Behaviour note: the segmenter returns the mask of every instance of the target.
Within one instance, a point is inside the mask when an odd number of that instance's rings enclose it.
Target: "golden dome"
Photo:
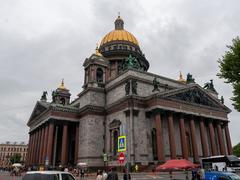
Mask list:
[[[124,29],[124,23],[121,17],[119,15],[118,17],[115,21],[115,30],[112,31],[105,35],[105,36],[102,40],[100,44],[100,46],[104,45],[106,43],[113,41],[125,41],[130,42],[138,46],[139,46],[137,39],[129,32],[125,30]]]
[[[66,89],[64,85],[64,79],[62,79],[61,83],[58,88],[59,89],[65,90]]]
[[[125,30],[114,30],[110,32],[106,35],[105,36],[102,40],[100,45],[102,46],[103,44],[113,41],[127,41],[139,46],[137,39],[129,32]]]
[[[186,83],[186,81],[183,77],[181,71],[180,72],[180,73],[178,81],[182,83]]]

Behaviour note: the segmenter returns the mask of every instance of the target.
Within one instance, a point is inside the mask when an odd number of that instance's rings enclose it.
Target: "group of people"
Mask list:
[[[201,180],[205,179],[205,173],[204,169],[200,168],[202,169],[194,170],[192,172],[192,180]]]
[[[112,168],[111,168],[109,173],[108,174],[104,171],[100,170],[98,170],[96,178],[96,180],[116,180],[120,179],[118,177],[117,171],[116,173],[116,168],[114,167]],[[123,179],[124,180],[131,180],[131,177],[129,173],[126,172],[128,171],[124,169],[123,174],[124,172]]]
[[[10,173],[11,176],[21,176],[21,169],[17,167],[14,167]]]

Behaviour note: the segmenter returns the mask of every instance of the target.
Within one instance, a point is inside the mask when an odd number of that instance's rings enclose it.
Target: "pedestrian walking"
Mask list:
[[[123,180],[131,180],[131,176],[129,172],[128,174],[126,169],[123,170],[124,175],[123,176]]]
[[[84,170],[85,169],[81,168],[80,173],[82,178],[84,178]]]
[[[104,169],[103,171],[103,179],[106,180],[108,175],[105,171]]]
[[[114,167],[112,168],[111,169],[111,170],[108,175],[106,180],[118,180],[118,175],[116,171],[116,168]]]
[[[98,174],[96,178],[96,180],[105,180],[103,178],[103,174],[102,170],[99,170],[97,174]]]

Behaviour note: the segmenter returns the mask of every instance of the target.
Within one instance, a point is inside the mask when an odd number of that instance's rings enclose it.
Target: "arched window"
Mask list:
[[[101,68],[97,68],[96,76],[97,82],[101,82],[99,83],[103,82],[103,70]]]
[[[120,129],[121,121],[116,119],[115,119],[109,124],[110,140],[110,151],[114,157],[115,156],[117,155],[118,145],[118,136],[120,136]]]
[[[62,105],[66,105],[64,104],[66,103],[64,98],[61,98],[60,100]]]
[[[119,137],[117,129],[115,132],[114,130],[113,139],[113,143],[114,141],[113,148],[113,154],[116,155],[117,155],[118,145],[118,135]]]

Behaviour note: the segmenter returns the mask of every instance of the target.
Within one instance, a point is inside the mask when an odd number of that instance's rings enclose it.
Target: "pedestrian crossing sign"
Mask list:
[[[119,136],[118,139],[118,152],[121,152],[126,151],[126,136]]]

